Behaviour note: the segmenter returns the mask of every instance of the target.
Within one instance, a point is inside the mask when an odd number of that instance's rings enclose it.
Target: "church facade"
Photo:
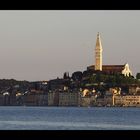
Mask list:
[[[124,76],[128,76],[128,77],[132,75],[132,73],[129,67],[129,64],[127,63],[123,65],[102,65],[102,55],[103,49],[102,47],[100,34],[98,32],[97,36],[95,50],[95,65],[88,66],[87,69],[88,70],[102,71],[108,74],[120,73],[124,75]]]

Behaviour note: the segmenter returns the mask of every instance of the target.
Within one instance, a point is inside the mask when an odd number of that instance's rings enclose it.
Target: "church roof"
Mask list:
[[[124,67],[126,65],[102,65],[102,67]],[[92,66],[88,66],[91,67],[95,67],[95,65],[90,65]]]
[[[120,72],[124,69],[125,65],[102,65],[102,71],[115,71],[113,72],[117,71]],[[94,70],[95,69],[95,65],[92,65],[87,67],[88,70],[93,69]]]

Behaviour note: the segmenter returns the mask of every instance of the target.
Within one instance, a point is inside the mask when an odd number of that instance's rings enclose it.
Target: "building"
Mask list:
[[[138,95],[127,95],[125,96],[119,95],[115,96],[112,96],[112,98],[113,104],[111,105],[116,106],[125,106],[130,107],[135,106],[140,107],[140,96]]]
[[[96,105],[96,97],[94,96],[86,96],[82,97],[84,96],[79,96],[79,100],[78,103],[79,101],[79,106],[83,107],[87,107],[96,106],[95,103]]]
[[[60,92],[59,95],[59,106],[78,106],[78,92]]]
[[[4,92],[3,95],[3,102],[5,106],[9,106],[10,104],[10,93],[8,92]]]
[[[122,102],[123,106],[138,106],[136,107],[140,106],[140,96],[132,95],[125,95],[127,96],[122,96]]]
[[[38,95],[38,106],[47,106],[48,104],[48,94],[40,94],[42,95]]]
[[[16,105],[20,105],[35,106],[47,106],[48,104],[48,95],[46,94],[40,94],[30,93],[26,95],[21,95],[21,97],[17,100],[18,102],[17,101],[18,104]]]
[[[102,106],[106,106],[106,102],[105,102],[104,98],[100,98],[100,97],[96,99],[95,106],[100,106],[98,107]]]
[[[62,91],[64,92],[55,91],[57,92],[49,92],[48,95],[48,106],[78,106],[78,92],[68,92]]]
[[[24,98],[23,99],[24,105],[31,106],[36,106],[37,104],[37,96],[34,94],[29,94],[25,96],[23,96]]]
[[[4,106],[5,105],[4,102],[4,98],[3,94],[0,94],[0,106]]]
[[[48,92],[48,106],[58,106],[59,104],[59,92]]]
[[[120,65],[102,65],[102,71],[107,74],[113,74],[117,73],[122,74],[126,76],[128,76],[132,75],[132,73],[129,68],[129,64],[127,63],[128,64]],[[95,70],[95,65],[90,65],[92,66],[87,67],[87,70]]]
[[[119,95],[115,96],[114,97],[114,106],[123,106],[123,96]]]
[[[108,74],[112,74],[117,73],[123,74],[124,76],[128,76],[128,78],[131,74],[132,76],[132,73],[129,67],[129,64],[127,63],[123,65],[102,65],[102,50],[103,52],[101,41],[100,35],[98,32],[97,37],[95,49],[95,65],[88,66],[87,69],[88,70],[102,71]]]

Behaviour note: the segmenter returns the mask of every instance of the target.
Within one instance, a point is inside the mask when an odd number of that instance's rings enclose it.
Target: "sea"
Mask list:
[[[40,107],[18,106],[14,107],[12,106],[1,106],[0,109],[0,130],[140,130],[140,108],[132,107],[44,107]]]

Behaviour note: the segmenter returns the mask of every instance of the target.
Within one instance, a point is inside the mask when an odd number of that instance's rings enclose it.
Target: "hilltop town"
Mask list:
[[[62,78],[56,77],[58,78],[47,81],[38,81],[34,82],[24,81],[19,81],[12,79],[0,79],[0,105],[3,106],[77,106],[81,107],[104,106],[140,106],[140,73],[137,73],[136,78],[133,75],[128,63],[121,65],[102,65],[102,55],[103,49],[102,47],[100,34],[98,32],[97,36],[95,50],[95,65],[88,66],[85,71],[79,71],[73,72],[70,77],[69,72],[65,72]]]

